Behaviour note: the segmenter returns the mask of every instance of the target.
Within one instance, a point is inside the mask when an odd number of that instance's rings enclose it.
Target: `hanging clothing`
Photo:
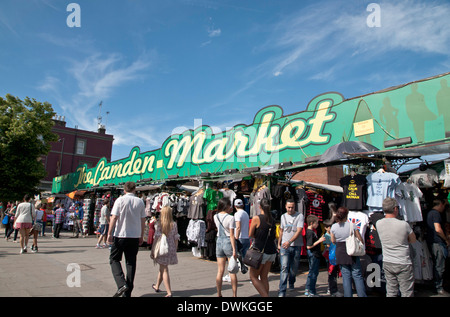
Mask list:
[[[435,186],[435,185],[439,183],[439,178],[437,172],[434,170],[429,168],[423,171],[419,169],[416,170],[411,173],[410,178],[418,187],[425,188],[431,188]]]
[[[192,245],[192,251],[195,257],[201,257],[201,253],[200,249],[206,247],[206,242],[205,238],[206,232],[206,225],[205,221],[201,220],[197,220],[191,219],[189,222],[186,232],[186,234],[189,244]]]
[[[376,172],[370,174],[366,177],[367,181],[367,205],[371,210],[376,211],[382,210],[382,203],[385,198],[389,197],[394,198],[395,194],[395,190],[397,186],[401,183],[401,181],[398,175],[393,173],[387,172]]]
[[[323,207],[326,203],[322,195],[312,191],[309,190],[305,192],[308,198],[308,205],[307,207],[305,221],[307,216],[311,214],[316,215],[319,219],[319,221],[322,221]]]
[[[217,208],[218,201],[222,198],[223,198],[223,194],[221,191],[210,188],[207,188],[204,193],[203,197],[206,201],[207,205],[206,207],[206,211],[213,210]]]
[[[395,193],[395,197],[399,205],[399,209],[400,214],[405,221],[410,222],[419,222],[423,221],[422,213],[420,205],[420,200],[423,196],[423,194],[416,184],[412,183],[404,182],[397,186]]]
[[[359,174],[353,175],[355,176],[349,175],[344,177],[340,179],[340,184],[343,189],[343,199],[342,204],[350,210],[363,210],[365,204],[367,192],[367,180],[365,176]]]
[[[264,185],[263,184],[260,188],[253,192],[253,197],[251,194],[251,200],[250,217],[257,216],[255,215],[260,215],[261,213],[260,203],[262,199],[266,199],[271,200],[272,198],[270,191],[268,187]]]
[[[189,204],[188,217],[190,219],[203,219],[204,215],[205,201],[202,195],[192,195],[189,200]]]

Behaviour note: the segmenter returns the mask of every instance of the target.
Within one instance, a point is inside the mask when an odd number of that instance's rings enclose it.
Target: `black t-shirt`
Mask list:
[[[362,210],[364,206],[366,198],[366,188],[367,180],[365,176],[358,174],[353,176],[349,175],[344,177],[340,179],[340,184],[343,189],[343,206],[347,207],[350,210]]]
[[[317,233],[310,229],[307,229],[306,232],[306,246],[312,246],[318,239]],[[314,256],[319,258],[321,255],[321,248],[320,244],[317,244],[316,246],[308,250],[313,253]]]
[[[429,244],[436,243],[445,243],[442,239],[436,232],[434,225],[436,223],[440,223],[442,227],[442,219],[440,213],[436,210],[433,209],[428,212],[427,219],[427,230],[428,228],[427,235],[427,241]]]

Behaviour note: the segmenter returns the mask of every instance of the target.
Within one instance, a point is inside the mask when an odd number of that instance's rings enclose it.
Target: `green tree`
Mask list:
[[[55,114],[51,105],[47,102],[42,103],[28,97],[23,100],[8,94],[4,98],[0,97],[0,201],[6,201],[21,200],[25,194],[34,194],[38,193],[38,187],[40,180],[46,176],[46,172],[40,157],[47,155],[51,147],[50,142],[58,141],[58,136],[50,130],[54,123],[52,118]]]

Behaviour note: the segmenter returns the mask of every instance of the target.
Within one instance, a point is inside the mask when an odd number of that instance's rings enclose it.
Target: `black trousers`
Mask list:
[[[60,237],[60,233],[62,228],[63,223],[56,223],[55,225],[54,232],[54,236],[55,238],[59,238]]]
[[[130,297],[134,286],[134,280],[136,269],[137,258],[137,254],[139,249],[139,238],[122,238],[114,237],[113,244],[111,247],[110,258],[110,264],[113,276],[115,280],[117,287],[120,288],[125,285],[127,285],[129,289],[125,294],[125,296]],[[125,255],[126,273],[126,278],[123,271],[121,263],[123,254]]]

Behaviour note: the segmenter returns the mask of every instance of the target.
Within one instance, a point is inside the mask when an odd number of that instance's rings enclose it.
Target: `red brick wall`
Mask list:
[[[332,185],[339,185],[339,180],[344,176],[343,171],[343,166],[331,166],[327,167],[309,169],[297,173],[292,179],[295,180],[300,180],[317,183]]]

